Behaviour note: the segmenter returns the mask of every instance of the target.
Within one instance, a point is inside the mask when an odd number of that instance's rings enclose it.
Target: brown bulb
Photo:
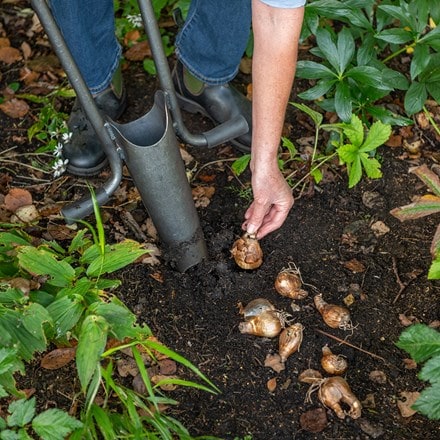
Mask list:
[[[239,307],[239,313],[243,315],[244,319],[247,320],[264,312],[270,310],[275,310],[275,306],[266,299],[262,298],[256,298],[248,303],[244,308],[240,302]]]
[[[314,297],[314,303],[317,309],[321,315],[324,321],[329,327],[334,328],[344,329],[345,330],[353,328],[351,321],[349,310],[345,307],[327,303],[327,302],[323,300],[322,295],[323,294],[319,294]]]
[[[299,271],[294,264],[289,264],[289,268],[283,268],[278,274],[275,281],[275,288],[278,293],[283,296],[293,299],[303,299],[308,295],[307,291],[302,289],[302,281],[301,276]]]
[[[285,362],[290,355],[299,350],[302,342],[303,336],[303,327],[301,323],[296,323],[284,329],[281,333],[279,339],[279,353],[281,358],[281,362]]]
[[[261,314],[252,317],[248,320],[239,324],[239,331],[243,334],[248,334],[256,336],[266,337],[271,338],[277,336],[281,332],[282,328],[282,324],[279,318],[278,312],[271,310],[262,312]]]
[[[231,250],[231,253],[237,265],[243,269],[250,270],[260,267],[263,261],[263,253],[259,243],[255,236],[245,233],[242,237],[235,241]]]
[[[347,362],[345,358],[339,355],[334,354],[327,345],[322,348],[323,355],[321,359],[321,365],[324,370],[328,373],[332,375],[343,375],[346,371],[348,367]]]

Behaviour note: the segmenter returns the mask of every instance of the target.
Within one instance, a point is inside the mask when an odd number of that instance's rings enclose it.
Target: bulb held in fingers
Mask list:
[[[259,243],[255,236],[245,233],[242,237],[235,241],[231,250],[231,253],[237,265],[243,269],[248,270],[252,270],[260,267],[263,261],[263,253]]]

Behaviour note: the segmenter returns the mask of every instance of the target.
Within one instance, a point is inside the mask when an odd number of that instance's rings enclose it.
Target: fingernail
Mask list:
[[[248,234],[252,234],[256,233],[257,230],[255,226],[256,225],[250,224],[248,225],[247,226],[247,230]]]

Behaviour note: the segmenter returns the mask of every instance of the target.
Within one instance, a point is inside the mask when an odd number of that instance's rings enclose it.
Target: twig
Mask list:
[[[398,368],[388,362],[385,358],[363,349],[348,342],[340,338],[326,332],[319,329],[315,329],[315,331],[335,340],[342,344],[344,344],[350,347],[360,351],[374,358],[378,359],[382,361],[386,364],[395,368]]]
[[[395,304],[397,300],[398,300],[402,293],[408,285],[410,283],[406,284],[405,284],[402,282],[398,273],[397,266],[396,258],[393,255],[392,259],[392,263],[393,271],[396,277],[396,280],[400,288],[399,291],[392,302],[392,304]]]

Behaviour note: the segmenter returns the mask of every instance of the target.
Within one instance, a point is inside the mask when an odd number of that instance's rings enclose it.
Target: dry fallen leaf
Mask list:
[[[390,229],[384,222],[380,221],[377,221],[371,225],[371,228],[373,232],[376,237],[379,237],[388,233],[389,231],[390,233]]]
[[[14,213],[20,207],[32,204],[32,196],[30,192],[24,189],[20,188],[12,188],[5,197],[4,202],[4,207],[8,210]]]
[[[127,357],[129,358],[122,358],[117,360],[116,362],[118,373],[121,377],[125,377],[130,376],[136,377],[139,373],[139,370],[137,366],[136,362],[133,358]]]
[[[418,412],[411,408],[412,404],[413,405],[420,395],[420,393],[419,392],[415,392],[401,391],[400,396],[405,400],[398,400],[397,403],[398,408],[400,413],[402,417],[410,417]]]
[[[365,271],[365,267],[363,263],[356,259],[353,259],[344,263],[344,267],[348,269],[354,273],[361,273]]]
[[[318,408],[307,411],[300,416],[300,424],[301,428],[307,431],[315,433],[322,432],[326,427],[328,423],[327,415],[325,409],[321,408]]]
[[[58,348],[53,350],[45,355],[41,360],[40,364],[42,368],[50,370],[55,370],[63,367],[69,363],[75,358],[76,348],[72,347],[67,347],[63,348]]]
[[[0,104],[0,109],[8,116],[12,118],[23,118],[29,111],[29,105],[23,100],[15,98],[6,101]]]
[[[420,321],[414,316],[413,315],[407,316],[405,314],[401,313],[400,315],[399,313],[399,320],[402,325],[406,327],[418,322]]]
[[[160,374],[165,375],[172,375],[176,373],[177,371],[177,365],[175,361],[171,359],[163,359],[158,362],[158,363]]]
[[[207,207],[210,203],[210,199],[211,199],[215,192],[215,188],[211,186],[198,186],[192,189],[192,194],[196,208],[201,207]]]
[[[15,210],[15,215],[11,216],[11,222],[15,223],[17,222],[30,223],[39,218],[39,213],[35,205],[31,204],[32,205],[21,206]]]
[[[271,368],[276,372],[279,373],[285,369],[285,365],[281,362],[281,358],[279,354],[275,353],[276,354],[269,354],[267,355],[263,366]]]
[[[266,385],[269,392],[272,393],[274,392],[277,386],[277,381],[275,377],[268,380]]]
[[[411,370],[411,369],[415,369],[417,368],[417,364],[414,360],[409,358],[404,358],[403,361],[405,368]]]
[[[21,60],[22,58],[21,52],[17,49],[12,47],[0,47],[0,62],[2,62],[8,65]]]
[[[147,41],[143,41],[135,43],[132,47],[131,47],[124,53],[124,57],[128,60],[133,61],[142,61],[147,58],[151,57],[152,53],[149,45]]]
[[[373,382],[380,384],[385,384],[387,381],[387,377],[385,373],[383,371],[379,370],[374,370],[369,373],[369,379]]]

